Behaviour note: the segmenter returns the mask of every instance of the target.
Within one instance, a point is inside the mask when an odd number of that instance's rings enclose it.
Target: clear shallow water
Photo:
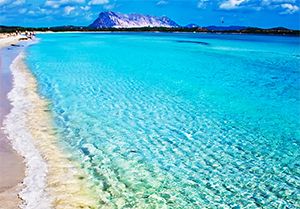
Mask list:
[[[290,37],[235,35],[158,34],[119,33],[115,34],[81,34],[50,34],[40,35],[41,41],[28,49],[27,63],[38,81],[40,94],[51,101],[51,108],[62,145],[68,148],[91,176],[99,194],[99,205],[104,207],[133,208],[294,208],[300,208],[300,120],[300,38]]]

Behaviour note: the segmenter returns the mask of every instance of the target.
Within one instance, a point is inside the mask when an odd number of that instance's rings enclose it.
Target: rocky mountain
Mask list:
[[[101,12],[98,17],[89,27],[90,28],[100,29],[101,28],[130,28],[151,27],[158,27],[175,28],[180,27],[178,24],[169,18],[165,16],[163,17],[159,17],[147,15],[135,14],[123,14],[115,12],[109,11],[111,12]]]

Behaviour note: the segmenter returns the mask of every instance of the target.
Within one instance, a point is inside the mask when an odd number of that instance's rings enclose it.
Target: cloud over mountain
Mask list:
[[[158,16],[166,15],[172,18],[181,24],[188,24],[191,22],[207,25],[212,24],[219,24],[221,20],[224,16],[226,24],[230,20],[229,24],[247,25],[255,25],[258,23],[263,23],[267,25],[278,23],[278,25],[286,26],[299,27],[300,9],[300,0],[148,0],[146,1],[138,0],[49,0],[0,0],[0,24],[21,25],[58,25],[67,24],[84,25],[96,17],[102,11],[108,11],[112,10],[127,13],[146,13]],[[247,12],[247,18],[245,18],[245,12]]]

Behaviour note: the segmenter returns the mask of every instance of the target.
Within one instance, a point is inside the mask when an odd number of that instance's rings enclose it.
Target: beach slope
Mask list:
[[[18,36],[13,36],[9,37],[4,37],[0,38],[0,50],[2,50],[0,56],[0,121],[0,172],[0,209],[14,209],[18,207],[21,203],[21,199],[18,197],[18,193],[21,189],[21,184],[23,180],[24,176],[24,165],[23,158],[13,149],[11,144],[3,130],[3,122],[6,115],[10,112],[11,106],[9,101],[7,97],[8,92],[11,90],[12,84],[11,74],[7,68],[10,68],[7,65],[8,60],[3,60],[8,58],[10,51],[4,49],[4,48],[17,43],[19,38]]]

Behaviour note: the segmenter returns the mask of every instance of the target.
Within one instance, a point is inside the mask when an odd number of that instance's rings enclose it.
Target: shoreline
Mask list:
[[[24,157],[26,167],[25,172],[25,177],[23,181],[23,187],[19,194],[20,198],[24,201],[20,208],[37,208],[38,206],[41,208],[50,208],[50,204],[45,195],[44,191],[46,188],[45,180],[47,172],[47,166],[39,152],[36,148],[32,141],[32,137],[30,133],[26,131],[26,125],[27,119],[25,114],[30,106],[24,95],[24,94],[28,93],[22,87],[23,85],[27,85],[28,81],[22,75],[18,75],[20,70],[18,66],[18,61],[24,52],[21,52],[13,61],[10,67],[13,77],[13,86],[12,90],[8,94],[8,99],[10,100],[12,107],[10,113],[6,117],[4,124],[4,130],[12,144],[14,149],[22,156]],[[33,196],[36,203],[31,202],[29,195]],[[44,202],[42,205],[41,198]],[[48,207],[44,207],[46,203]],[[25,106],[20,106],[23,104]]]
[[[24,61],[25,57],[25,53],[21,52],[13,62],[11,66],[11,70],[13,78],[13,87],[8,96],[12,106],[11,112],[7,116],[4,122],[5,132],[12,143],[14,148],[25,158],[26,168],[22,192],[18,193],[23,201],[22,208],[28,209],[37,208],[41,209],[56,208],[61,208],[65,209],[72,208],[97,208],[99,200],[90,181],[85,173],[80,168],[79,164],[71,160],[71,156],[64,152],[58,145],[58,137],[52,125],[52,119],[49,110],[47,101],[41,98],[37,92],[37,83],[34,77],[28,69]]]
[[[176,31],[172,32],[160,31],[49,31],[45,32],[41,31],[37,31],[36,34],[67,34],[86,33],[105,34],[115,34],[130,33],[134,34],[135,33],[142,33],[146,34],[151,33],[158,34],[162,33],[167,34],[189,34],[208,35],[232,35],[251,36],[263,36],[280,37],[284,37],[288,38],[292,37],[300,37],[300,35],[281,34],[271,33],[273,34],[259,33],[249,33],[229,32],[196,32]]]
[[[11,142],[8,138],[3,129],[3,123],[6,117],[10,112],[12,107],[7,97],[8,92],[12,90],[12,74],[10,70],[10,66],[11,62],[14,58],[17,49],[10,50],[8,53],[7,49],[11,44],[15,44],[19,42],[19,36],[12,36],[10,37],[0,39],[0,49],[1,53],[0,58],[0,65],[1,69],[0,74],[0,97],[1,101],[0,108],[0,168],[1,171],[0,176],[0,201],[1,203],[0,208],[7,209],[13,209],[17,208],[22,202],[18,194],[22,188],[22,182],[24,178],[25,174],[25,166],[23,157],[17,153],[13,147]]]

